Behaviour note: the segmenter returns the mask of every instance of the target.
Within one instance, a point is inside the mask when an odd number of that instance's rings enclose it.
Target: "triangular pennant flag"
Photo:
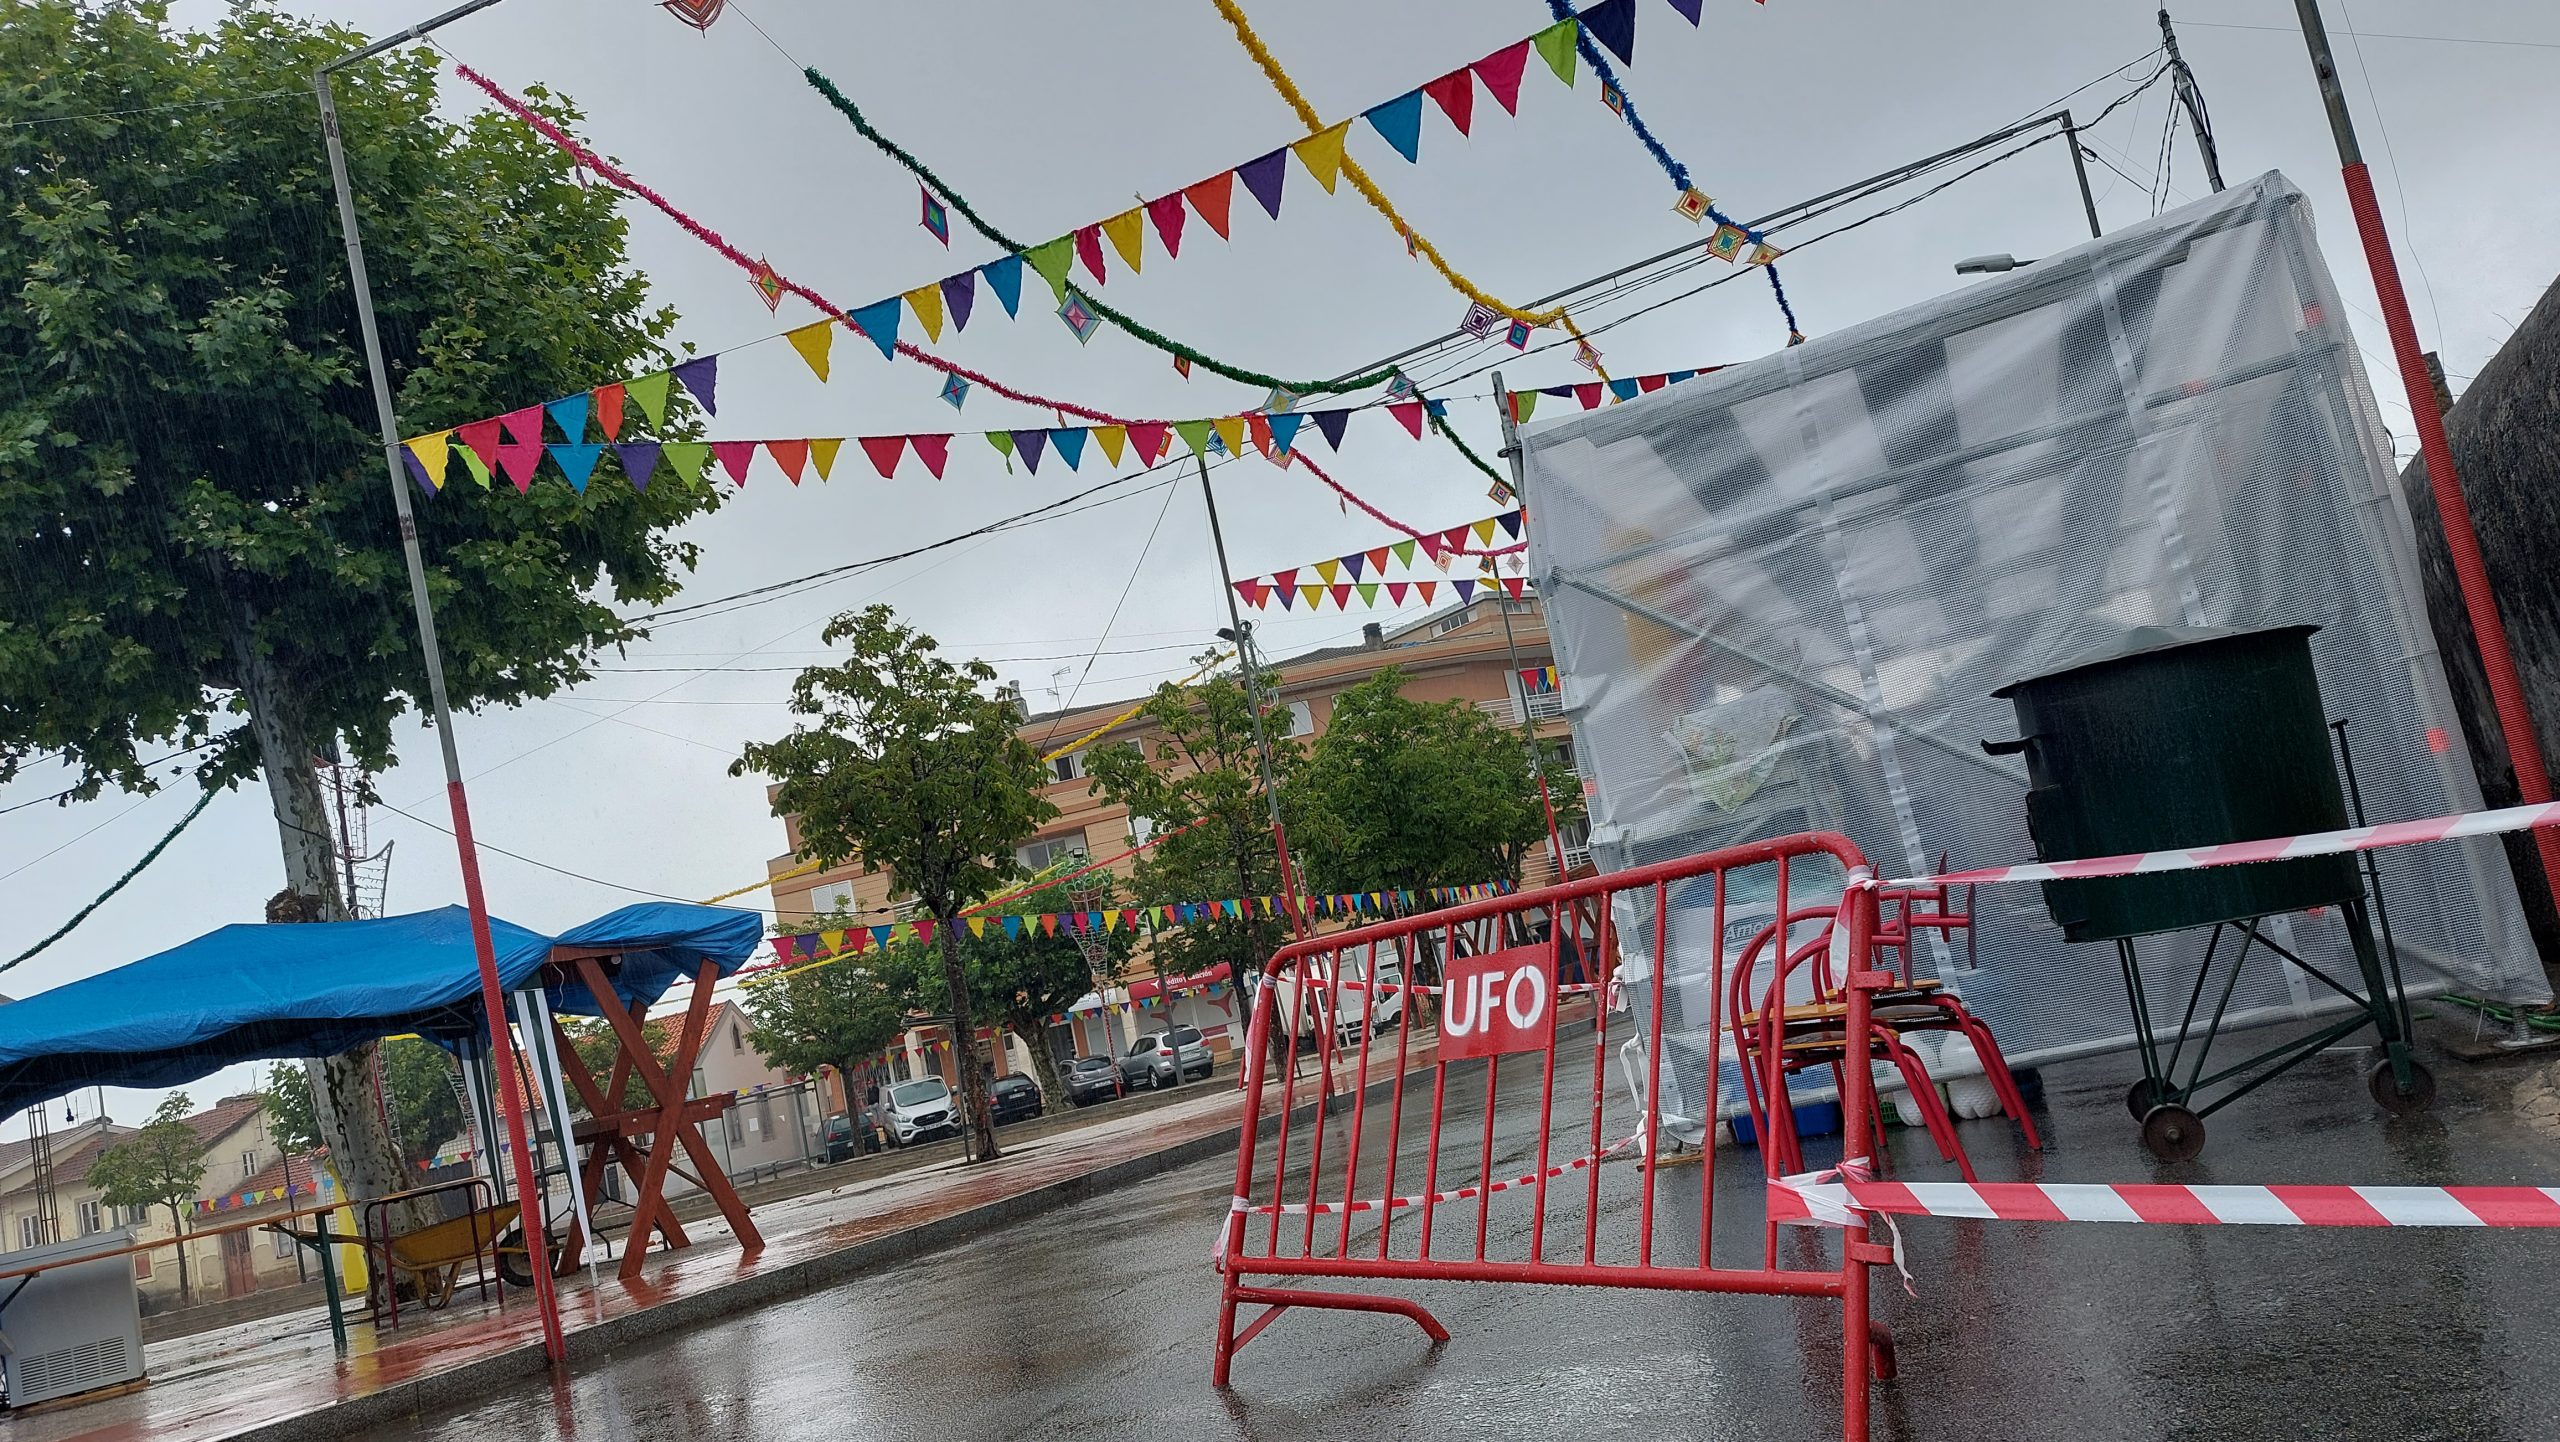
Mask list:
[[[1421,90],[1414,90],[1363,112],[1363,118],[1409,162],[1417,162],[1422,99]]]
[[[831,929],[821,932],[821,938],[829,953],[838,953],[844,950],[847,937],[847,929]]]
[[[549,403],[546,409],[554,423],[560,429],[564,443],[576,444],[585,441],[586,426],[591,407],[591,398],[586,392]]]
[[[1269,422],[1271,418],[1263,413],[1252,413],[1245,417],[1249,437],[1256,450],[1266,458],[1275,456],[1275,442]]]
[[[1426,555],[1435,561],[1439,561],[1446,543],[1442,535],[1437,532],[1419,537],[1417,542]]]
[[[1107,933],[1116,930],[1121,918],[1118,910],[1101,913],[1102,929]]]
[[[1516,115],[1517,100],[1526,60],[1531,48],[1531,41],[1523,40],[1484,57],[1470,68],[1505,112]]]
[[[1596,382],[1577,385],[1572,388],[1572,394],[1584,409],[1594,409],[1600,402],[1603,391],[1603,384]]]
[[[1331,450],[1338,452],[1350,412],[1347,408],[1313,412],[1315,423]]]
[[[1329,193],[1334,192],[1343,156],[1349,121],[1344,121],[1295,143],[1290,148],[1320,185]],[[1273,209],[1276,219],[1276,203],[1267,207]]]
[[[1531,36],[1532,43],[1560,80],[1570,88],[1576,79],[1576,59],[1575,44],[1578,22],[1567,18]]]
[[[1006,458],[1008,473],[1011,474],[1011,459],[1014,453],[1014,444],[1010,433],[1003,431],[992,431],[983,433],[990,445]]]
[[[1295,437],[1304,421],[1304,414],[1291,412],[1268,416],[1268,426],[1273,449],[1284,455],[1292,449]]]
[[[672,372],[675,379],[702,407],[706,414],[716,415],[715,395],[718,358],[716,354],[701,357],[677,365]]]
[[[1054,937],[1057,929],[1058,917],[1056,913],[1041,913],[1038,919],[1044,934]]]
[[[1133,274],[1142,271],[1144,208],[1133,208],[1101,222],[1101,231]]]
[[[1637,382],[1632,378],[1625,379],[1613,379],[1606,383],[1612,395],[1621,401],[1631,399],[1639,393]]]
[[[1168,438],[1168,428],[1163,422],[1131,422],[1127,428],[1128,434],[1136,449],[1137,457],[1142,464],[1153,465],[1162,457]]]
[[[967,917],[967,925],[970,932],[973,937],[983,938],[987,924],[987,919],[982,916]]]
[[[1305,601],[1310,611],[1318,609],[1326,590],[1321,586],[1307,585],[1297,588],[1300,595]]]
[[[734,440],[709,442],[711,453],[738,486],[746,484],[749,469],[757,443],[751,440]]]
[[[834,461],[843,442],[843,438],[814,438],[809,441],[811,457],[821,481],[829,479]]]
[[[1497,523],[1490,517],[1473,524],[1470,529],[1479,546],[1490,545]]]
[[[858,438],[859,444],[871,461],[879,475],[885,479],[893,477],[906,444],[905,436],[867,436]]]
[[[1057,299],[1064,301],[1069,268],[1074,255],[1075,236],[1062,236],[1045,244],[1024,252],[1021,258],[1052,287]]]
[[[810,448],[810,442],[804,438],[774,439],[766,441],[765,448],[775,463],[781,467],[792,484],[797,485],[801,482]]]
[[[430,491],[441,490],[449,463],[451,432],[440,432],[404,441],[404,446],[416,464],[418,473]]]
[[[1163,244],[1169,258],[1178,257],[1179,246],[1186,217],[1183,194],[1177,191],[1147,202],[1146,211]]]
[[[1272,580],[1278,590],[1285,592],[1295,589],[1298,567],[1274,573]]]
[[[1695,27],[1700,24],[1703,0],[1668,0],[1672,8]]]
[[[1579,19],[1586,33],[1614,54],[1622,64],[1633,64],[1635,0],[1600,0],[1579,11]]]
[[[499,468],[511,481],[521,494],[528,489],[544,453],[543,445],[538,442],[510,442],[499,447]]]
[[[1438,582],[1427,580],[1414,583],[1417,591],[1423,604],[1427,606],[1434,603],[1434,595]]]
[[[906,439],[914,453],[926,463],[929,473],[937,480],[943,478],[950,434],[913,434]]]
[[[660,445],[655,442],[616,443],[614,448],[625,476],[636,492],[645,492],[660,457]]]
[[[1294,588],[1284,587],[1275,588],[1274,594],[1285,612],[1294,608],[1296,592]]]
[[[1204,455],[1211,430],[1211,422],[1204,420],[1175,421],[1171,427],[1196,457]]]
[[[625,386],[617,382],[598,387],[591,394],[596,422],[605,440],[610,441],[619,437],[624,413]]]
[[[1475,81],[1467,69],[1462,68],[1423,85],[1422,93],[1429,95],[1462,136],[1469,133]]]
[[[1095,284],[1100,285],[1107,282],[1101,247],[1101,224],[1097,223],[1077,229],[1070,237],[1075,258],[1082,264]]]
[[[1266,587],[1259,579],[1250,579],[1245,581],[1233,583],[1235,588],[1247,605],[1260,610],[1266,601]]]
[[[1524,517],[1520,510],[1512,510],[1493,518],[1496,523],[1500,525],[1507,535],[1515,539],[1519,537]]]
[[[835,321],[822,320],[786,333],[786,339],[818,378],[823,382],[829,379],[830,369],[829,365]]]
[[[904,293],[902,297],[930,340],[938,340],[942,323],[942,299],[939,284],[927,284]]]
[[[1052,428],[1047,432],[1049,448],[1073,470],[1079,468],[1088,433],[1087,428],[1082,427]]]
[[[1006,914],[1001,919],[1002,927],[1008,938],[1019,938],[1023,929],[1023,917],[1013,914]]]
[[[1283,147],[1236,168],[1233,173],[1274,220],[1278,217],[1283,197],[1288,147]]]
[[[1039,462],[1046,448],[1047,438],[1045,431],[1037,428],[1013,431],[1015,453],[1022,457],[1031,472],[1036,475]]]
[[[1470,600],[1477,582],[1470,579],[1456,579],[1452,583],[1462,604]]]
[[[919,919],[911,924],[917,941],[923,944],[931,944],[937,922],[930,919]]]
[[[1335,585],[1330,588],[1330,593],[1337,608],[1347,610],[1352,587],[1348,583]]]
[[[1516,576],[1502,578],[1501,583],[1505,591],[1514,599],[1519,599],[1524,595],[1525,578]]]
[[[1331,559],[1314,562],[1314,569],[1325,584],[1330,585],[1336,581],[1341,565],[1340,561]]]
[[[943,278],[939,283],[943,301],[955,331],[964,332],[973,308],[977,271],[967,270]]]
[[[1534,411],[1538,393],[1533,391],[1511,392],[1510,397],[1515,423],[1524,423],[1530,419]]]
[[[1417,542],[1411,539],[1393,543],[1390,547],[1400,565],[1410,568],[1412,564]]]
[[[555,444],[548,447],[548,451],[576,492],[583,493],[601,454],[602,446],[598,443],[582,442],[577,444]]]
[[[1460,524],[1439,535],[1443,548],[1451,552],[1462,552],[1467,549],[1471,533],[1470,526]]]
[[[1128,427],[1112,425],[1093,427],[1093,434],[1102,449],[1109,464],[1116,468],[1121,462],[1128,436]]]
[[[894,925],[878,925],[869,928],[869,934],[876,945],[887,946],[894,934]]]
[[[659,371],[627,382],[625,388],[627,396],[637,403],[646,422],[654,430],[663,424],[672,375],[671,371]]]
[[[401,455],[403,467],[414,483],[431,497],[440,491],[440,484],[430,480],[427,471],[414,453],[404,450]]]
[[[1408,582],[1386,582],[1386,589],[1392,604],[1400,606],[1404,603]]]
[[[1423,404],[1419,401],[1391,404],[1387,408],[1392,416],[1417,440],[1421,437],[1424,412]]]
[[[1181,194],[1206,224],[1223,240],[1229,238],[1229,215],[1234,171],[1222,171],[1217,174],[1184,189]],[[1167,238],[1168,255],[1174,252],[1173,237]],[[1177,221],[1173,228],[1177,235],[1181,224]],[[1160,230],[1164,223],[1159,219]]]
[[[1364,606],[1374,607],[1380,583],[1372,582],[1363,582],[1358,584],[1357,589],[1360,595]]]
[[[544,409],[539,406],[530,406],[505,414],[500,419],[507,435],[517,444],[539,447],[543,438],[542,422]],[[505,450],[501,446],[501,457]]]
[[[1244,442],[1245,426],[1242,417],[1220,417],[1212,420],[1210,424],[1230,455],[1241,455]]]
[[[1365,559],[1363,555],[1356,553],[1339,558],[1339,565],[1356,581],[1362,578]]]
[[[893,297],[849,312],[846,318],[854,327],[873,342],[885,359],[894,359],[901,306],[899,298]]]
[[[1010,318],[1018,316],[1021,276],[1024,256],[1008,254],[979,268],[979,273],[985,276],[991,289]]]

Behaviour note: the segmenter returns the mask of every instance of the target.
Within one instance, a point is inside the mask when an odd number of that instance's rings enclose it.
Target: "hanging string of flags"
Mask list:
[[[747,484],[754,458],[760,451],[796,486],[813,465],[821,481],[829,478],[839,453],[848,440],[860,448],[882,479],[892,478],[910,453],[934,479],[943,479],[952,441],[973,434],[1003,458],[1009,471],[1017,458],[1034,474],[1047,456],[1080,470],[1090,446],[1115,468],[1133,453],[1140,465],[1157,465],[1177,439],[1196,457],[1243,456],[1249,449],[1285,465],[1310,421],[1329,449],[1339,453],[1351,415],[1381,409],[1415,439],[1421,440],[1429,401],[1417,399],[1371,407],[1243,412],[1219,417],[965,432],[678,442],[616,440],[635,410],[655,425],[665,412],[670,377],[708,409],[716,395],[716,357],[705,357],[667,372],[403,441],[403,456],[413,481],[430,496],[441,494],[455,462],[484,490],[501,474],[523,493],[542,472],[546,460],[571,487],[583,494],[605,450],[612,450],[628,483],[641,492],[662,476],[699,484],[713,460],[739,487]],[[589,440],[591,422],[603,441]],[[633,405],[635,388],[647,397]]]
[[[1611,380],[1541,387],[1509,392],[1514,421],[1524,423],[1533,415],[1541,397],[1570,398],[1586,410],[1598,407],[1605,400],[1615,404],[1723,369],[1722,365],[1716,365]]]
[[[1471,600],[1477,586],[1501,590],[1517,599],[1525,593],[1525,579],[1493,575],[1438,581],[1387,581],[1390,561],[1410,569],[1418,552],[1445,573],[1457,555],[1481,556],[1516,555],[1526,543],[1488,550],[1497,532],[1518,539],[1525,525],[1525,510],[1515,509],[1493,517],[1382,546],[1230,583],[1244,603],[1262,610],[1275,598],[1288,610],[1302,599],[1312,611],[1329,595],[1338,609],[1347,609],[1354,594],[1366,606],[1375,606],[1382,591],[1391,605],[1403,605],[1410,594],[1429,606],[1443,584],[1454,588],[1462,601]]]
[[[991,931],[1011,940],[1037,933],[1042,936],[1108,934],[1145,927],[1183,925],[1239,919],[1282,919],[1281,897],[1261,896],[1095,910],[965,917],[960,922],[972,937],[984,938]],[[866,949],[909,941],[929,946],[942,924],[930,917],[878,925],[823,929],[771,938],[780,965],[861,954]],[[1510,884],[1501,882],[1477,885],[1301,896],[1301,907],[1319,916],[1331,918],[1386,915],[1392,907],[1440,906],[1509,893]]]
[[[1427,606],[1435,604],[1439,587],[1448,586],[1462,605],[1473,600],[1477,591],[1500,593],[1517,600],[1533,594],[1524,577],[1487,575],[1438,581],[1341,582],[1330,585],[1278,584],[1283,577],[1294,577],[1295,572],[1284,572],[1267,583],[1258,580],[1236,583],[1241,598],[1256,610],[1265,609],[1275,599],[1283,610],[1297,609],[1301,603],[1309,612],[1319,609],[1328,598],[1338,610],[1351,609],[1355,596],[1360,606],[1373,608],[1382,603],[1399,607],[1411,602]]]
[[[334,1178],[324,1174],[315,1181],[299,1181],[287,1186],[240,1191],[218,1197],[196,1199],[194,1205],[195,1214],[199,1216],[293,1199],[337,1192],[337,1184]]]
[[[1560,689],[1558,670],[1555,666],[1522,668],[1518,674],[1524,693],[1532,695],[1553,694]]]

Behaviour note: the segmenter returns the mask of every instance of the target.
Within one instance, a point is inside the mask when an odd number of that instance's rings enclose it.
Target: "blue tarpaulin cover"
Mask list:
[[[0,1118],[88,1085],[163,1087],[179,1085],[241,1061],[326,1056],[387,1035],[411,1032],[451,1041],[482,1030],[479,972],[466,910],[456,906],[401,916],[333,923],[233,925],[113,970],[0,1007]],[[735,972],[762,939],[762,920],[755,912],[678,903],[643,903],[618,910],[552,937],[491,917],[493,947],[503,989],[529,987],[555,946],[620,951],[610,970],[616,992],[628,1005],[646,1007],[707,960]],[[547,988],[553,1009],[568,1014],[596,1014],[588,987],[575,980]]]

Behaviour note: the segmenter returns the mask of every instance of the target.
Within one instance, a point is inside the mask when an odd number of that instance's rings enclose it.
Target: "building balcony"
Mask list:
[[[1536,722],[1561,718],[1564,714],[1561,693],[1549,692],[1519,698],[1503,697],[1478,700],[1475,704],[1479,710],[1506,725],[1517,725],[1522,723],[1522,706],[1525,701],[1527,718]]]

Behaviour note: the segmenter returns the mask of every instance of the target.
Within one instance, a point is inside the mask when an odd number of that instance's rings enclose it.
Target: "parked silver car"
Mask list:
[[[1210,1077],[1215,1066],[1208,1046],[1197,1029],[1186,1025],[1140,1036],[1118,1061],[1123,1078],[1129,1086],[1159,1087],[1176,1084],[1177,1053],[1181,1080]]]

